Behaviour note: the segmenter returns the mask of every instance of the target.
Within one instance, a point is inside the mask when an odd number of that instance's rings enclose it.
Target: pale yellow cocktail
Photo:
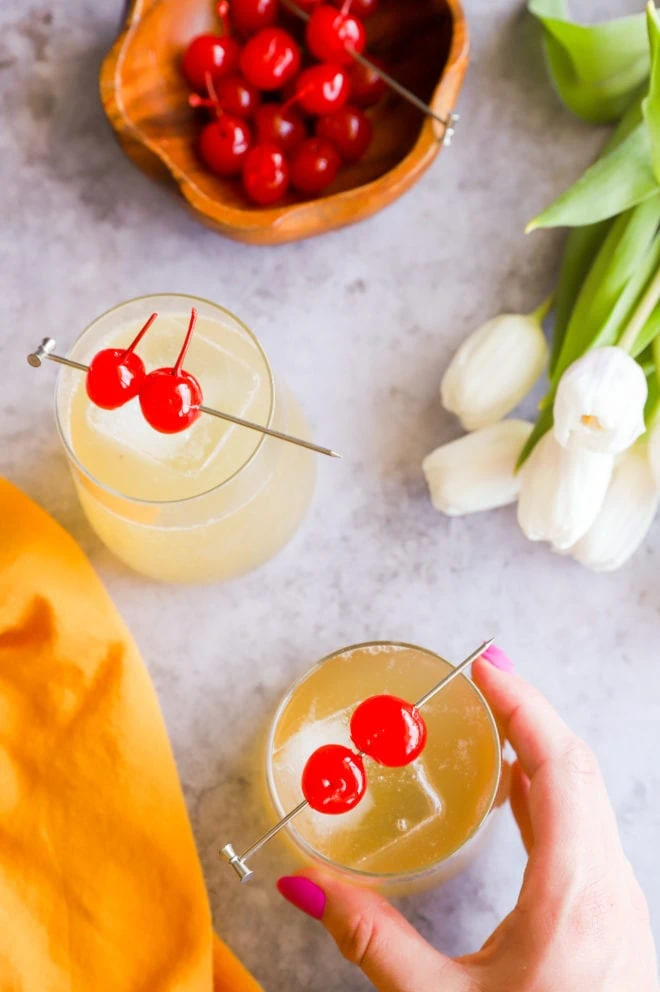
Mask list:
[[[501,765],[501,746],[493,716],[480,691],[462,674],[422,710],[428,729],[427,745],[418,759],[404,768],[385,768],[366,758],[367,792],[359,804],[346,814],[326,815],[306,808],[287,829],[300,854],[352,875],[357,881],[404,888],[415,882],[436,884],[466,864],[497,797]],[[327,657],[296,684],[279,707],[268,742],[267,771],[270,794],[279,816],[296,806],[301,800],[300,778],[307,759],[319,746],[332,743],[350,746],[349,720],[358,704],[371,696],[387,692],[414,703],[451,670],[450,664],[431,652],[405,644],[379,642],[355,646]]]
[[[270,558],[292,537],[306,512],[313,493],[315,473],[314,455],[309,451],[203,414],[192,426],[178,434],[160,434],[143,418],[137,397],[117,410],[100,409],[87,398],[84,374],[66,368],[60,373],[57,390],[57,417],[82,505],[90,523],[106,545],[130,567],[158,579],[176,582],[226,580],[246,572]],[[275,381],[267,359],[255,336],[231,313],[206,301],[174,294],[132,300],[99,317],[76,342],[68,357],[86,364],[102,348],[127,346],[152,310],[160,314],[137,349],[148,370],[175,364],[193,304],[200,314],[184,367],[202,384],[205,405],[305,439],[309,432],[300,409],[287,389]]]

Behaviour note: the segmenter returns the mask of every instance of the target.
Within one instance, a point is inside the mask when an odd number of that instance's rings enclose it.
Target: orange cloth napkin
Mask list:
[[[227,948],[213,936],[208,901],[171,750],[152,685],[135,646],[93,570],[73,539],[33,502],[6,481],[0,481],[0,992],[257,992],[261,989]]]

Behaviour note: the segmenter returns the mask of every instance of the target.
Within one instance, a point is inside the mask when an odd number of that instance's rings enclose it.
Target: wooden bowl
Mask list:
[[[195,140],[200,124],[187,102],[189,91],[179,71],[180,54],[192,36],[217,28],[212,0],[131,0],[123,29],[103,63],[100,80],[101,96],[107,115],[127,155],[148,175],[174,184],[199,220],[230,238],[248,243],[273,245],[305,238],[367,218],[403,194],[431,164],[441,147],[442,127],[391,91],[370,113],[374,126],[374,140],[366,156],[359,163],[343,169],[323,197],[304,200],[293,194],[278,206],[262,208],[248,204],[237,180],[223,180],[209,173],[195,155]],[[368,52],[385,59],[393,74],[443,117],[453,110],[468,61],[468,33],[459,0],[383,0],[380,9],[368,22]],[[304,23],[293,24],[303,35]]]

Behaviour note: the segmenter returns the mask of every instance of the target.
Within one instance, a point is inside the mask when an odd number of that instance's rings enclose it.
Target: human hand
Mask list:
[[[657,961],[646,902],[621,846],[615,817],[595,758],[587,745],[573,734],[542,695],[512,673],[479,658],[472,676],[483,692],[518,757],[512,772],[511,805],[529,857],[520,894],[516,906],[478,952],[454,960],[433,949],[382,896],[353,886],[314,868],[277,882],[281,893],[300,909],[321,920],[347,959],[359,966],[380,992],[658,992]]]

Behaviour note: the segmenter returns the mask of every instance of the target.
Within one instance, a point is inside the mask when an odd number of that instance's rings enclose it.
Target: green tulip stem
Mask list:
[[[619,347],[629,353],[632,351],[639,334],[660,299],[660,269],[658,269],[626,327],[618,343]]]

